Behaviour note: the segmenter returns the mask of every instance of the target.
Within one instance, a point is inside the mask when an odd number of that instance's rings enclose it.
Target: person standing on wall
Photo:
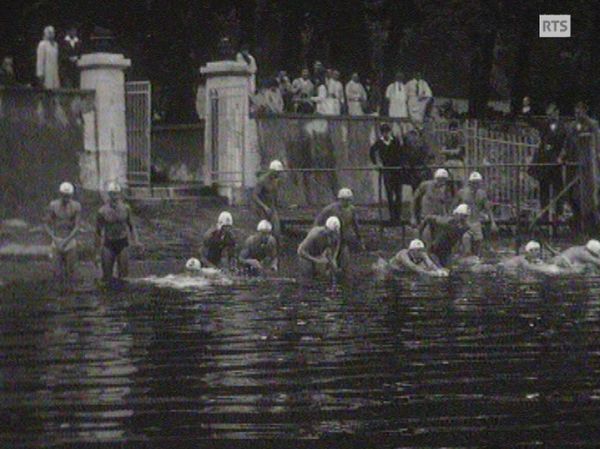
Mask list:
[[[408,118],[407,93],[407,89],[404,83],[404,76],[402,72],[398,71],[395,76],[395,81],[388,86],[386,90],[385,97],[388,108],[388,116],[392,118]]]
[[[77,66],[77,63],[81,55],[81,50],[82,46],[76,27],[72,26],[68,30],[61,44],[59,53],[61,65],[60,77],[64,86],[68,88],[79,88],[79,70]]]
[[[255,58],[250,54],[248,45],[242,45],[239,53],[237,53],[236,58],[237,62],[244,63],[247,65],[250,74],[248,83],[249,95],[253,95],[256,91],[256,82],[257,64]]]
[[[37,49],[36,73],[40,86],[46,89],[55,89],[60,88],[59,71],[58,56],[59,58],[59,48],[55,38],[55,30],[53,26],[47,26],[44,30],[43,38],[40,42]]]

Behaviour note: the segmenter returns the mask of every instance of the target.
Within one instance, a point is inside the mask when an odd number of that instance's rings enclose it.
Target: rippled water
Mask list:
[[[217,447],[206,439],[244,438],[301,440],[327,437],[339,442],[361,437],[370,439],[364,447],[597,447],[600,410],[600,278],[553,279],[549,278],[501,279],[494,275],[454,275],[448,279],[425,280],[413,277],[374,283],[365,272],[343,286],[278,283],[175,289],[131,284],[122,292],[98,291],[90,285],[69,296],[60,296],[48,285],[18,285],[1,291],[0,324],[2,447],[87,447],[86,441],[114,447]],[[268,447],[313,447],[307,441],[271,443]]]

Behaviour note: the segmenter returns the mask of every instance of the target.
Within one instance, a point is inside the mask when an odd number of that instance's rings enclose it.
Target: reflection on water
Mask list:
[[[365,273],[345,285],[305,285],[269,282],[232,286],[189,286],[182,290],[135,283],[119,293],[85,288],[70,296],[58,297],[48,285],[22,285],[3,290],[0,306],[1,389],[2,447],[83,446],[85,442],[143,443],[144,447],[183,447],[210,438],[300,439],[363,436],[404,447],[528,447],[540,445],[596,447],[597,418],[600,414],[600,278],[504,278],[492,274],[453,275],[448,279],[407,278],[375,283]]]

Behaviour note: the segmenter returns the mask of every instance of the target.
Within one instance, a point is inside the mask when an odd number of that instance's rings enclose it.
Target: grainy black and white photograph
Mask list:
[[[0,449],[354,448],[433,449],[600,448],[600,2],[594,0],[115,0],[3,0],[0,33]]]

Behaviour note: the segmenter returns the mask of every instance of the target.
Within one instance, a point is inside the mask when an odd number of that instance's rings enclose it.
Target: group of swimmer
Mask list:
[[[496,232],[497,228],[481,174],[477,172],[471,173],[465,186],[452,196],[449,186],[449,173],[444,169],[438,169],[431,180],[423,181],[414,193],[411,208],[411,221],[420,236],[384,264],[389,272],[408,271],[431,276],[447,277],[454,264],[466,259],[480,261],[486,231]],[[224,272],[266,277],[273,276],[279,271],[279,255],[282,244],[278,198],[284,167],[280,161],[273,160],[264,174],[260,176],[252,195],[252,201],[258,220],[256,231],[245,240],[238,254],[232,213],[225,211],[221,212],[215,225],[204,234],[199,258],[190,258],[184,266],[189,274],[220,270]],[[337,194],[337,199],[318,213],[311,228],[297,249],[299,272],[303,277],[333,276],[342,277],[348,273],[351,263],[351,245],[363,251],[365,247],[361,236],[356,208],[353,203],[353,191],[343,187]],[[102,281],[109,282],[116,278],[126,278],[128,274],[128,248],[139,243],[130,208],[124,201],[121,186],[113,182],[108,185],[107,200],[97,213],[95,230],[97,258],[102,269]],[[81,229],[81,205],[73,198],[74,186],[66,182],[60,185],[60,198],[51,202],[46,215],[45,228],[51,239],[53,253],[61,280],[67,283],[72,279],[77,259],[77,237]],[[533,240],[525,246],[523,254],[501,261],[504,268],[549,273],[583,270],[587,267],[600,268],[600,241],[590,240],[586,245],[572,247],[561,253],[555,252],[546,261],[542,256],[542,245]]]

